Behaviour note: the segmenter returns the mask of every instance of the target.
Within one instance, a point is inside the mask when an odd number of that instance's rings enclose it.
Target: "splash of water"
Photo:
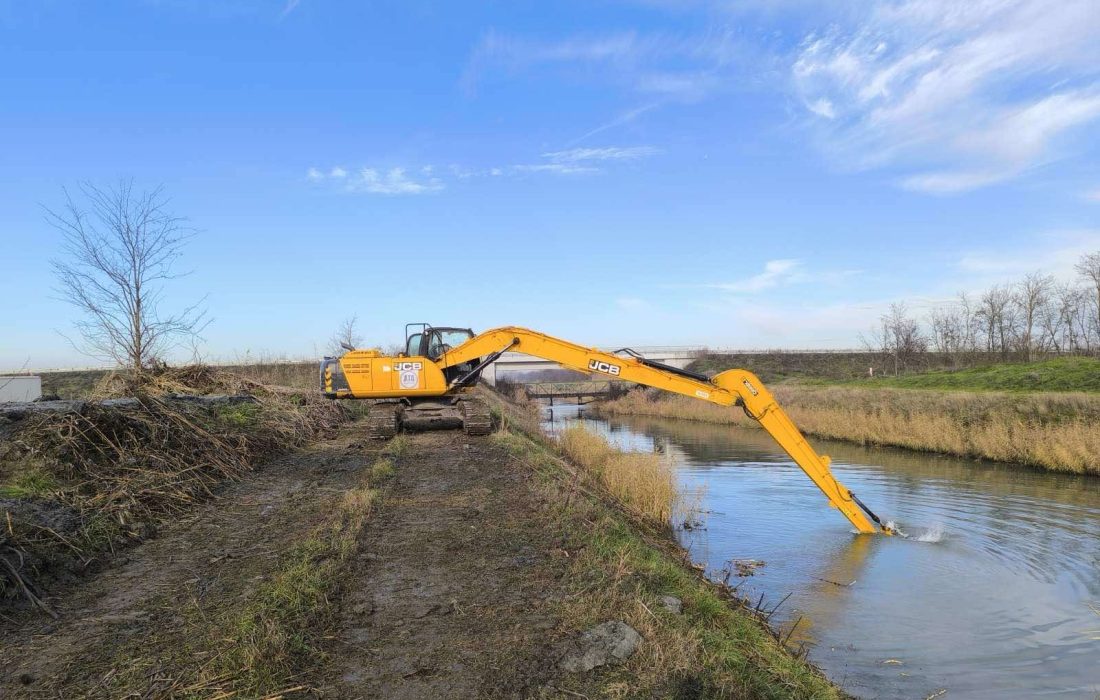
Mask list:
[[[908,534],[901,530],[899,526],[896,521],[890,520],[886,520],[885,527],[892,531],[897,535],[903,538],[907,538],[910,536]]]
[[[944,524],[936,524],[915,538],[918,542],[934,543],[941,542],[946,536],[946,530]]]

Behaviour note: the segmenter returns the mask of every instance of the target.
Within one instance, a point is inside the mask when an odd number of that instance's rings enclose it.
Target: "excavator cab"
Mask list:
[[[406,325],[406,334],[405,355],[411,357],[426,357],[434,362],[438,362],[447,353],[474,337],[474,332],[471,328],[449,327],[434,327],[424,323],[412,323]],[[443,370],[445,378],[449,382],[472,371],[479,362],[475,360],[449,367]]]
[[[447,327],[433,327],[424,323],[406,324],[406,355],[427,357],[436,362],[447,352],[461,345],[474,336],[474,332],[469,328]]]

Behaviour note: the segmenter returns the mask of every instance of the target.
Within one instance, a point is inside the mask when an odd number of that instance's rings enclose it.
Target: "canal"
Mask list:
[[[623,449],[658,452],[673,463],[684,491],[701,493],[702,527],[676,530],[683,544],[709,575],[720,580],[733,567],[730,584],[767,609],[787,598],[771,621],[786,631],[797,623],[791,642],[808,645],[810,659],[849,692],[864,698],[1008,698],[1100,698],[1100,479],[1040,472],[1015,467],[900,450],[863,448],[845,443],[810,439],[819,452],[832,456],[835,475],[885,519],[894,520],[909,539],[853,535],[849,525],[763,430],[645,417],[594,418],[576,405],[544,408],[544,425],[551,433],[579,420]]]

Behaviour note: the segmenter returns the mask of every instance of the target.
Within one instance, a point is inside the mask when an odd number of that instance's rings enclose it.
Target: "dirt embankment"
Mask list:
[[[660,530],[637,523],[590,479],[545,445],[512,431],[474,439],[457,432],[423,433],[382,446],[363,442],[361,426],[351,423],[334,436],[273,461],[159,531],[158,537],[130,549],[120,563],[49,602],[58,620],[28,611],[5,621],[0,636],[0,697],[323,697],[327,698],[838,697],[840,693],[807,664],[783,650],[769,631],[722,588],[704,581]]]
[[[261,462],[329,431],[350,417],[347,409],[319,397],[268,386],[201,366],[173,369],[143,376],[139,382],[126,375],[109,375],[98,385],[98,400],[62,401],[0,407],[0,569],[0,614],[29,604],[49,613],[45,598],[107,564],[118,552],[153,535],[163,522],[189,512],[226,482],[244,478]]]

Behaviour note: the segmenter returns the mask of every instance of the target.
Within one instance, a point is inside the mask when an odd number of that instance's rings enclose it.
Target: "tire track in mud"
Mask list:
[[[554,631],[559,625],[553,602],[559,596],[566,563],[553,555],[557,545],[555,533],[538,514],[548,506],[529,480],[534,476],[489,439],[451,432],[418,434],[385,495],[381,512],[368,525],[364,543],[353,572],[323,693],[326,698],[420,698],[525,697],[543,695],[552,688]]]
[[[552,520],[545,492],[530,480],[537,478],[489,437],[469,437],[457,431],[414,434],[393,478],[386,484],[381,506],[361,533],[358,551],[342,582],[335,629],[325,642],[329,662],[293,683],[303,691],[286,695],[331,698],[506,698],[554,696],[555,648],[561,621],[556,618],[568,568]],[[222,613],[242,604],[276,567],[287,547],[326,519],[346,490],[360,484],[381,446],[364,441],[362,424],[347,426],[335,437],[272,461],[240,483],[227,485],[216,498],[181,520],[164,525],[158,537],[124,553],[115,565],[51,601],[61,619],[26,616],[0,631],[0,698],[115,697],[117,676],[129,676],[128,688],[143,688],[142,697],[204,697],[179,680],[210,660],[191,651],[188,638],[217,629]]]

